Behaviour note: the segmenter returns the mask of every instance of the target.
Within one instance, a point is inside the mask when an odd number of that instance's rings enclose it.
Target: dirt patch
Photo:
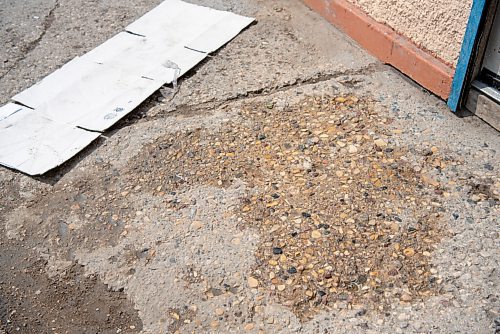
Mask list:
[[[28,251],[19,243],[9,241],[2,243],[2,251],[0,255],[2,266],[0,273],[0,328],[7,333],[138,333],[142,328],[142,323],[132,305],[122,291],[110,291],[96,276],[84,276],[82,267],[78,265],[72,265],[63,276],[48,277],[46,270],[47,261],[38,258],[37,254]]]
[[[279,110],[272,105],[248,106],[240,112],[241,121],[231,123],[214,133],[202,129],[165,136],[138,156],[135,165],[141,164],[149,180],[154,180],[154,188],[148,181],[142,184],[143,190],[166,197],[167,208],[177,209],[183,204],[167,199],[181,189],[202,183],[225,188],[237,180],[244,180],[251,190],[249,196],[243,200],[238,213],[242,224],[260,228],[263,240],[257,252],[258,264],[253,275],[257,280],[253,287],[265,289],[305,321],[322,309],[362,303],[380,311],[386,310],[394,301],[408,303],[436,294],[440,282],[430,264],[430,257],[441,236],[438,225],[442,210],[440,200],[442,193],[439,183],[427,175],[424,168],[416,167],[409,162],[407,149],[396,144],[399,131],[390,128],[391,120],[374,111],[373,103],[353,97],[310,98],[291,108]],[[430,168],[446,168],[448,163],[435,155],[438,149],[434,148],[427,154],[426,165]],[[170,167],[166,169],[158,161],[162,161]]]
[[[460,158],[430,143],[408,147],[408,142],[379,103],[348,96],[315,96],[299,101],[265,100],[259,103],[233,102],[205,120],[191,115],[173,116],[161,122],[162,132],[142,141],[140,148],[127,151],[127,159],[118,166],[100,157],[107,151],[99,151],[78,170],[65,177],[41,196],[32,196],[16,209],[9,199],[4,198],[7,234],[25,245],[19,248],[36,249],[50,260],[39,265],[62,274],[59,284],[65,284],[67,263],[77,262],[115,290],[123,290],[139,312],[145,332],[240,332],[250,328],[289,333],[300,327],[305,332],[320,332],[319,326],[332,328],[345,319],[371,329],[379,319],[390,319],[396,307],[404,310],[430,304],[445,311],[451,305],[449,281],[434,264],[439,263],[446,219],[461,220],[465,210],[450,208],[450,200],[458,199],[457,188],[467,191],[476,206],[491,202],[489,195],[498,193],[487,178],[456,177]],[[83,321],[69,333],[90,326]],[[68,314],[74,314],[80,307],[68,305]],[[47,316],[40,318],[50,326],[52,308]],[[123,149],[110,141],[108,151]],[[29,272],[20,282],[28,281],[37,274]],[[42,305],[56,304],[48,295]],[[76,296],[83,293],[77,289],[68,293]],[[90,315],[84,314],[74,318],[87,319]],[[331,320],[317,321],[326,315]]]

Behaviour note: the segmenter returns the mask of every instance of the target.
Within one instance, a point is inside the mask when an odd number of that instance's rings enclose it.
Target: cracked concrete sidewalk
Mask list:
[[[0,171],[1,269],[0,274],[0,331],[22,333],[120,333],[191,333],[234,333],[245,332],[286,333],[493,333],[498,316],[498,174],[500,141],[498,133],[475,117],[460,119],[450,113],[444,102],[423,90],[391,68],[380,63],[297,0],[263,1],[196,0],[191,2],[258,18],[257,22],[183,78],[175,98],[166,101],[158,92],[74,159],[44,177],[32,178],[1,167]],[[263,237],[257,228],[243,227],[231,213],[238,208],[240,199],[252,192],[252,185],[237,179],[229,186],[199,184],[176,193],[182,206],[177,212],[164,209],[165,195],[149,187],[147,165],[137,159],[151,146],[160,146],[163,136],[200,130],[216,134],[233,122],[242,122],[241,111],[250,106],[272,106],[277,110],[300,106],[307,97],[324,98],[352,95],[372,101],[378,114],[384,115],[398,135],[391,137],[391,144],[408,150],[408,163],[419,169],[430,147],[437,147],[443,158],[459,162],[448,170],[432,169],[432,178],[444,189],[441,227],[448,233],[436,246],[431,259],[443,284],[438,295],[420,301],[396,303],[382,312],[366,311],[363,305],[350,305],[324,310],[305,323],[266,291],[248,287],[247,281],[258,263],[255,253]],[[153,0],[100,2],[91,0],[27,1],[0,0],[0,43],[5,46],[0,52],[0,104],[8,101],[9,97],[33,84],[74,57],[93,49],[161,1]],[[152,156],[143,159],[169,172],[169,164]],[[200,226],[176,224],[195,215],[204,223]],[[135,217],[128,223],[118,216],[124,212]]]

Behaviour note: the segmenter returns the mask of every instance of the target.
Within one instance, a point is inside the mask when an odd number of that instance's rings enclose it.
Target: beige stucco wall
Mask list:
[[[454,67],[457,63],[473,0],[348,0],[362,9],[374,19],[389,26],[421,47],[427,50]]]

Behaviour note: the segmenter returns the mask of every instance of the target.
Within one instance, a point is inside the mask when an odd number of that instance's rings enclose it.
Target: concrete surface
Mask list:
[[[419,1],[392,0],[388,1],[381,0],[347,0],[357,5],[376,20],[389,26],[418,45],[427,50],[453,67],[457,64],[473,0],[460,0],[438,1],[427,0]]]
[[[120,333],[243,333],[492,333],[499,329],[498,258],[499,134],[476,118],[459,119],[449,112],[444,102],[420,89],[391,68],[382,65],[297,0],[263,1],[198,0],[194,2],[258,18],[256,23],[181,80],[179,93],[170,101],[156,94],[89,148],[57,170],[41,178],[31,178],[4,168],[0,169],[1,194],[0,199],[2,269],[0,273],[0,328],[7,333],[72,333],[79,332]],[[260,263],[256,253],[264,232],[238,219],[240,200],[261,186],[237,178],[229,185],[210,181],[185,183],[171,163],[157,157],[156,150],[168,149],[164,138],[185,138],[178,145],[188,145],[193,130],[221,137],[229,124],[247,122],[241,110],[273,108],[275,113],[301,107],[305,98],[332,98],[351,94],[370,102],[375,112],[385,117],[390,144],[407,152],[404,163],[429,174],[426,178],[440,197],[440,228],[444,231],[430,258],[439,287],[436,294],[419,300],[397,302],[379,311],[366,300],[355,304],[341,303],[322,308],[310,321],[303,321],[263,287],[249,288],[247,279],[259,270]],[[15,1],[0,1],[1,43],[10,47],[2,51],[0,85],[1,102],[34,83],[75,56],[90,50],[155,5],[160,1],[83,1],[69,0],[53,2],[29,1],[22,4]],[[174,195],[163,188],[169,179],[180,184]],[[439,156],[449,167],[429,165],[429,156]],[[165,179],[152,178],[155,172],[165,173]]]

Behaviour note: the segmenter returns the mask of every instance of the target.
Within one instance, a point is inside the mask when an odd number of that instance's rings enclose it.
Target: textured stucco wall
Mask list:
[[[425,49],[454,67],[457,63],[473,0],[352,0],[348,0],[362,9],[370,16],[377,21],[386,24],[421,47]]]

